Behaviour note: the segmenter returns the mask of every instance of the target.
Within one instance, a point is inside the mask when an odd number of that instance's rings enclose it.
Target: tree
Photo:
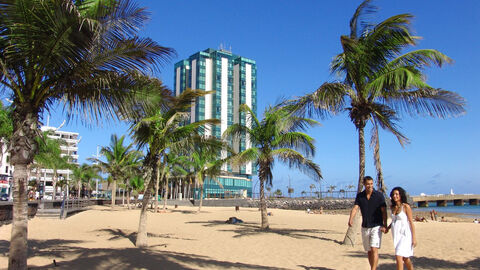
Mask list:
[[[12,101],[12,115],[13,125],[11,161],[15,167],[14,176],[12,235],[10,242],[9,261],[9,269],[27,269],[27,179],[28,171],[27,166],[31,163],[38,148],[35,138],[38,134],[39,118],[42,112],[47,111],[62,103],[69,117],[79,116],[86,121],[99,120],[105,114],[111,118],[121,115],[136,114],[148,101],[148,94],[140,95],[135,86],[142,84],[141,77],[158,67],[174,51],[159,45],[150,39],[139,37],[138,32],[148,18],[146,11],[138,6],[132,1],[120,0],[114,1],[32,0],[20,0],[16,1],[2,1],[0,8],[0,81],[2,93],[6,91]]]
[[[302,197],[306,197],[305,196],[307,192],[306,191],[302,191],[301,193]]]
[[[129,182],[129,188],[130,188],[135,199],[135,206],[137,205],[138,195],[142,192],[144,191],[144,180],[142,176],[141,175],[137,175],[133,177],[132,177]]]
[[[72,180],[76,186],[77,190],[77,198],[81,199],[81,191],[83,186],[90,186],[90,182],[95,179],[101,178],[101,177],[98,173],[97,169],[95,167],[85,163],[83,163],[83,164],[79,166],[75,166],[73,169],[72,178]]]
[[[211,92],[209,92],[187,89],[178,96],[170,98],[170,102],[162,106],[158,106],[156,110],[149,111],[140,119],[135,120],[131,128],[133,136],[140,148],[147,147],[147,153],[143,162],[145,186],[145,192],[140,216],[139,227],[136,242],[136,247],[143,247],[147,246],[147,235],[146,226],[147,222],[146,209],[151,196],[150,190],[155,186],[158,194],[159,179],[163,178],[163,176],[157,177],[159,171],[165,154],[170,151],[185,151],[192,148],[197,143],[202,143],[203,137],[197,136],[198,130],[203,128],[205,124],[217,124],[220,122],[216,119],[208,119],[188,124],[185,122],[189,119],[187,110],[195,99]],[[157,87],[151,91],[164,92],[168,89],[158,82]],[[165,104],[165,99],[158,101]]]
[[[271,186],[273,178],[272,171],[275,159],[287,164],[291,167],[296,167],[316,180],[321,180],[321,174],[319,166],[306,157],[314,155],[315,148],[313,143],[315,139],[302,132],[307,127],[317,125],[316,121],[306,118],[293,115],[287,107],[270,107],[265,110],[263,120],[259,121],[253,112],[246,104],[242,104],[239,108],[240,112],[247,113],[247,118],[246,125],[240,124],[234,124],[228,127],[222,136],[226,138],[232,137],[240,140],[243,136],[250,141],[251,147],[241,152],[233,159],[234,163],[241,164],[252,162],[258,167],[260,186],[260,205],[262,221],[261,228],[265,230],[269,228],[264,192],[265,184]]]
[[[125,176],[131,168],[138,165],[134,161],[141,157],[142,153],[133,149],[133,143],[126,146],[124,145],[125,135],[118,138],[116,134],[111,135],[110,146],[106,147],[102,147],[99,154],[105,157],[106,161],[104,161],[98,158],[87,158],[96,164],[95,166],[99,168],[104,172],[109,174],[112,178],[112,195],[111,202],[112,208],[115,204],[116,196],[116,192],[117,182],[123,180]]]
[[[328,192],[330,192],[330,196],[333,197],[333,192],[336,188],[336,186],[334,185],[330,185],[328,188]]]
[[[56,201],[56,196],[58,177],[58,169],[67,169],[73,166],[69,163],[68,156],[62,156],[62,152],[61,147],[65,142],[60,139],[56,139],[49,137],[54,133],[51,131],[46,131],[41,134],[41,137],[37,137],[36,143],[38,144],[38,151],[33,160],[37,163],[36,167],[37,173],[37,178],[36,180],[38,184],[39,178],[39,173],[40,168],[47,169],[51,169],[53,173],[52,178],[53,190],[52,199]]]
[[[276,189],[274,193],[275,196],[278,197],[282,197],[282,195],[283,195],[281,190],[280,189]]]
[[[159,181],[165,180],[165,194],[163,198],[163,210],[166,210],[166,208],[168,197],[168,187],[169,183],[168,179],[174,174],[181,174],[186,175],[189,173],[182,167],[186,164],[190,164],[187,157],[179,153],[175,152],[170,152],[165,155],[164,161],[162,165],[161,177]],[[155,207],[158,212],[158,199],[157,199]],[[158,189],[156,186],[156,195],[158,198]]]
[[[397,125],[401,114],[415,115],[425,115],[442,118],[459,115],[465,112],[465,102],[463,98],[454,92],[432,87],[426,83],[426,77],[423,73],[424,68],[433,65],[440,67],[453,61],[448,57],[436,50],[430,49],[415,50],[402,54],[402,50],[410,46],[414,46],[419,37],[411,35],[410,24],[413,16],[409,14],[402,14],[393,16],[376,25],[366,21],[365,15],[375,10],[370,4],[370,0],[364,0],[356,10],[350,22],[350,35],[342,35],[340,39],[343,51],[335,57],[330,66],[332,72],[343,76],[343,82],[326,82],[312,93],[300,98],[294,102],[304,112],[324,117],[341,112],[346,111],[358,131],[359,157],[359,173],[357,193],[363,189],[362,181],[365,173],[365,148],[364,129],[369,122],[394,134],[402,146],[408,142],[407,138],[399,132]],[[344,243],[353,244],[353,230],[358,226],[354,225],[347,233]],[[375,160],[380,160],[378,151]],[[378,185],[383,187],[383,182]]]
[[[191,161],[190,165],[193,170],[195,177],[196,181],[200,187],[200,200],[199,207],[196,213],[200,213],[203,201],[204,185],[204,180],[208,179],[211,181],[216,181],[222,189],[224,187],[218,181],[216,177],[221,174],[221,168],[227,161],[233,157],[232,152],[228,147],[228,146],[218,139],[214,137],[209,137],[203,144],[199,144],[194,147],[195,151],[191,155]],[[231,156],[221,159],[218,158],[218,154],[223,149],[228,150],[229,155]]]

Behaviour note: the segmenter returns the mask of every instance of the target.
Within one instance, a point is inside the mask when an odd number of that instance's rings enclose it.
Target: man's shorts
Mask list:
[[[379,248],[381,247],[381,243],[382,235],[381,226],[375,226],[377,227],[367,228],[363,228],[362,226],[362,238],[363,244],[365,251],[370,251],[372,247]]]

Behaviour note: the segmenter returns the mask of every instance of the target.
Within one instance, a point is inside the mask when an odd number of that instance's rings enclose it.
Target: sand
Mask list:
[[[304,211],[269,209],[272,214],[269,218],[272,229],[268,232],[259,231],[260,215],[258,209],[242,208],[236,213],[233,207],[204,207],[200,214],[195,214],[196,207],[180,207],[176,209],[170,209],[165,213],[148,213],[149,248],[137,249],[134,245],[136,231],[138,227],[139,210],[128,210],[120,206],[115,208],[96,206],[90,210],[79,213],[64,220],[43,218],[34,218],[29,221],[29,253],[28,266],[34,269],[225,269],[369,269],[369,265],[358,233],[356,247],[340,245],[347,228],[348,215],[341,213],[308,214]],[[416,224],[418,245],[413,260],[416,269],[480,269],[480,224],[461,222],[430,222]],[[383,243],[380,252],[380,269],[395,269],[394,253],[391,234],[383,235]],[[11,225],[2,225],[0,229],[0,268],[7,268],[8,253]],[[237,224],[225,224],[226,219],[233,216],[242,219],[245,223]],[[58,264],[56,268],[53,264],[53,260]]]

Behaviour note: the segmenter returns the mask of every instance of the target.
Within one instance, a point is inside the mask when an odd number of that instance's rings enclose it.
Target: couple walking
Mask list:
[[[403,269],[404,265],[410,270],[414,269],[410,258],[413,254],[413,249],[416,245],[415,229],[413,223],[412,214],[412,210],[407,202],[405,189],[398,187],[393,188],[390,194],[391,201],[392,219],[391,224],[387,226],[387,220],[386,205],[384,197],[381,192],[374,190],[372,177],[366,176],[363,180],[365,190],[357,194],[354,205],[351,211],[348,224],[351,228],[355,216],[359,208],[362,215],[362,239],[364,248],[368,253],[368,259],[372,270],[376,269],[378,264],[378,250],[381,245],[382,232],[387,233],[391,228],[395,250],[397,269]]]

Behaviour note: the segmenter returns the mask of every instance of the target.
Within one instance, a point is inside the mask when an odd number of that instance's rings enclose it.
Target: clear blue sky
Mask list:
[[[222,43],[235,54],[256,60],[257,64],[258,114],[262,115],[265,106],[274,104],[278,98],[297,96],[311,92],[324,82],[334,80],[328,69],[332,57],[341,51],[340,35],[349,33],[348,23],[360,0],[310,1],[255,1],[251,0],[239,1],[228,0],[208,1],[139,1],[151,12],[151,19],[143,32],[143,36],[148,36],[164,46],[175,48],[177,55],[156,75],[173,89],[173,64],[178,61],[207,48],[217,49]],[[467,100],[467,114],[454,119],[411,118],[406,116],[400,124],[405,135],[411,139],[411,143],[403,149],[391,134],[381,132],[381,157],[387,187],[402,186],[411,194],[428,193],[449,193],[451,188],[457,193],[480,193],[480,173],[478,169],[480,162],[480,101],[477,83],[480,42],[480,0],[455,1],[411,0],[396,1],[378,0],[373,3],[379,7],[375,22],[400,13],[410,13],[414,15],[413,28],[418,35],[423,37],[417,48],[434,48],[453,58],[456,63],[441,69],[435,68],[427,69],[428,83],[433,86],[457,92]],[[349,184],[356,184],[358,176],[358,159],[357,132],[345,113],[321,122],[323,126],[310,130],[316,141],[317,152],[314,159],[321,167],[323,174],[322,189],[329,185],[337,185],[337,190]],[[79,132],[82,138],[79,148],[80,162],[96,153],[96,145],[108,145],[111,133],[124,134],[128,131],[126,125],[112,121],[103,123],[103,127],[87,128],[74,120],[61,129]],[[285,195],[289,177],[297,195],[313,182],[299,172],[277,164],[274,173],[274,189],[280,188]],[[366,175],[375,175],[371,148],[366,149]],[[59,125],[63,118],[59,111],[52,115],[50,125]]]

